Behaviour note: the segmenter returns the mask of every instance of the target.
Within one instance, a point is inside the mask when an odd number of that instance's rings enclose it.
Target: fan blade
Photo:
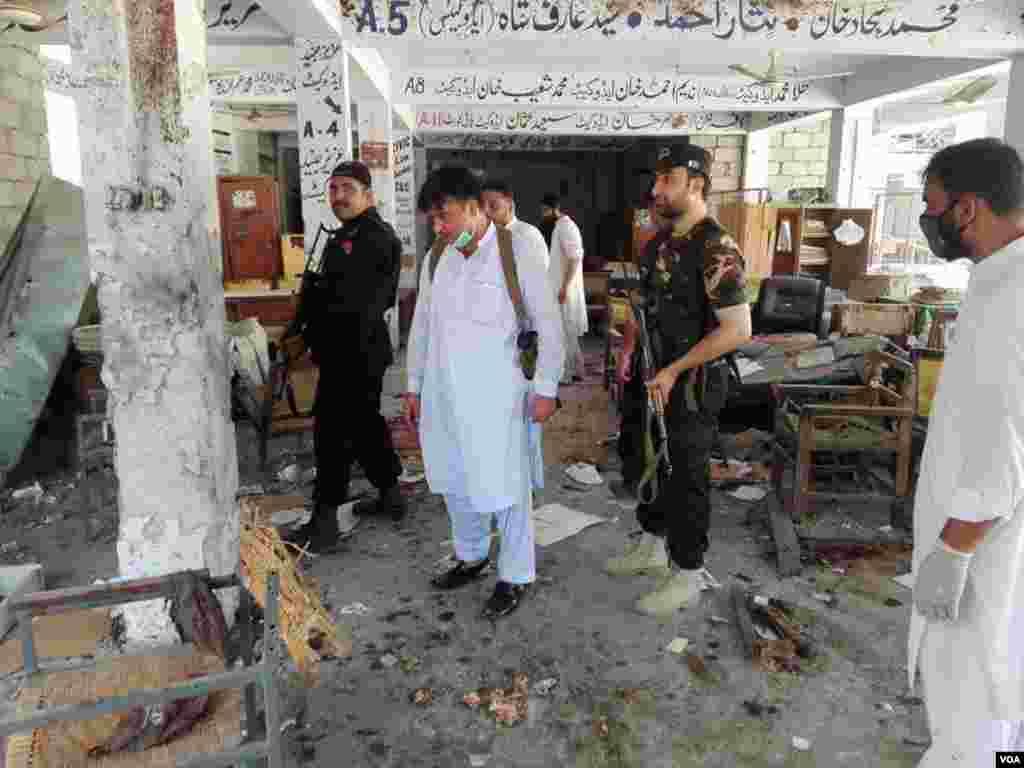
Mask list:
[[[968,103],[972,103],[980,98],[997,85],[997,79],[991,76],[983,76],[971,81],[963,86],[952,91],[943,99],[943,103],[951,104],[961,102]]]
[[[759,73],[743,65],[735,65],[735,64],[728,67],[732,70],[750,78],[758,82],[765,82],[768,78],[767,73]]]
[[[834,73],[819,75],[814,75],[802,77],[796,75],[793,79],[805,82],[838,78],[854,75],[854,72],[840,72],[838,73]]]

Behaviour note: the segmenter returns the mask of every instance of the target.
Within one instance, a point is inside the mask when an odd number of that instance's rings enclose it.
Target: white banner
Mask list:
[[[841,106],[837,96],[826,83],[791,80],[775,85],[761,85],[739,78],[718,78],[660,73],[507,72],[499,73],[484,70],[452,71],[444,69],[425,69],[394,74],[395,100],[418,105],[506,105],[652,109],[678,111],[722,110],[735,111],[769,110],[773,111],[829,109]]]
[[[318,235],[317,252],[321,252],[327,237],[320,229],[334,230],[340,224],[326,202],[326,182],[332,170],[340,163],[352,158],[348,86],[347,58],[340,40],[318,40],[296,39],[295,48],[299,87],[296,92],[300,157],[300,181],[305,232],[304,242],[307,256],[311,254]]]
[[[472,150],[487,151],[625,151],[632,147],[632,142],[623,140],[624,137],[509,133],[420,133],[418,138],[426,149]]]
[[[514,40],[535,42],[564,41],[569,44],[608,44],[610,54],[616,41],[661,41],[680,46],[699,41],[750,48],[793,47],[832,53],[899,54],[933,56],[944,46],[951,54],[972,49],[976,55],[996,55],[997,51],[1020,50],[1021,42],[1007,37],[1019,31],[1019,10],[1016,3],[963,3],[924,0],[896,3],[872,2],[845,3],[822,0],[776,0],[772,4],[756,0],[638,0],[629,3],[612,0],[357,0],[348,15],[341,16],[345,38],[357,40],[361,46],[403,45],[416,40],[443,42],[455,46]]]
[[[741,133],[746,131],[750,122],[749,114],[737,112],[645,112],[630,110],[582,110],[539,108],[531,109],[468,107],[463,109],[438,107],[434,108],[420,108],[416,114],[416,129],[419,134],[465,132],[488,133],[522,133],[564,135],[685,135],[698,132]]]
[[[392,147],[395,187],[395,215],[394,226],[403,246],[403,254],[415,256],[418,252],[416,244],[416,223],[415,219],[416,191],[414,172],[413,142],[411,133],[405,129],[394,129]]]

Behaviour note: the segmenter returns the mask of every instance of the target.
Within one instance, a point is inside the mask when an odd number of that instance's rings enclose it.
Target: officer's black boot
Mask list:
[[[327,554],[337,549],[341,545],[338,517],[338,505],[322,505],[318,504],[310,522],[311,534],[309,541],[308,550],[315,554]]]

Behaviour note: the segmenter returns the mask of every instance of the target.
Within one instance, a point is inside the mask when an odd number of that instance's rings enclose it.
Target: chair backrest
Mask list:
[[[826,286],[822,281],[812,278],[793,276],[771,276],[761,282],[759,296],[753,310],[752,324],[755,335],[795,332],[821,334],[826,294]]]

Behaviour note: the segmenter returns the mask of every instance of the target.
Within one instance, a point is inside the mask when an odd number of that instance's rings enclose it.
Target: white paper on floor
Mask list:
[[[913,589],[913,573],[908,573],[901,576],[893,577],[893,581],[908,589]]]
[[[560,504],[552,503],[533,510],[533,517],[536,545],[545,547],[577,534],[587,527],[607,521],[603,518],[577,511]]]
[[[308,522],[312,515],[312,511],[301,507],[299,508],[278,511],[272,514],[270,520],[271,524],[276,527],[282,527],[300,523],[304,524]]]
[[[565,469],[565,473],[573,480],[584,485],[592,486],[602,484],[603,481],[600,474],[593,465],[582,463],[578,463],[570,466]]]
[[[764,370],[763,366],[756,362],[748,358],[737,356],[736,359],[737,365],[741,378],[745,377]]]
[[[762,487],[750,485],[745,485],[728,492],[730,496],[743,501],[759,501],[765,497],[768,493],[768,489]]]

